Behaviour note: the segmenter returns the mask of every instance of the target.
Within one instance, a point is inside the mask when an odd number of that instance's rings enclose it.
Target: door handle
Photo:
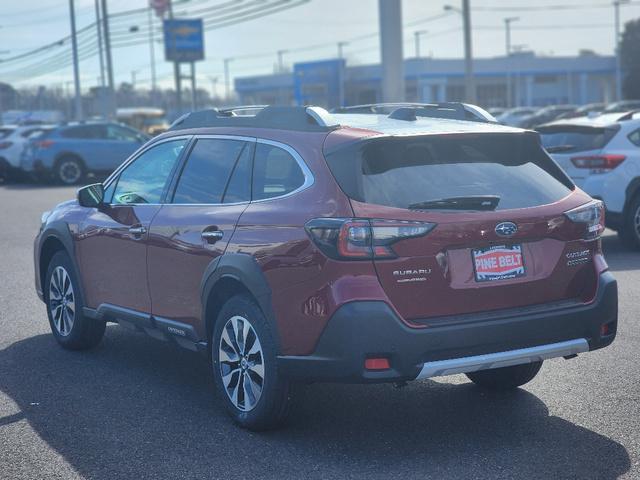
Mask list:
[[[140,226],[133,226],[129,228],[129,233],[135,236],[139,236],[144,235],[147,231],[146,227]]]
[[[212,244],[222,239],[224,234],[223,231],[219,230],[205,230],[207,231],[203,231],[201,235],[204,240],[209,243]]]

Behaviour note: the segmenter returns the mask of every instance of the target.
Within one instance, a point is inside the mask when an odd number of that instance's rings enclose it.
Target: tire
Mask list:
[[[214,380],[217,393],[232,419],[243,428],[255,431],[270,430],[282,425],[290,412],[293,397],[291,383],[280,375],[277,368],[277,357],[278,351],[275,336],[269,323],[256,303],[247,295],[235,295],[223,305],[214,325],[210,347]],[[242,384],[251,390],[239,388],[242,379]],[[244,342],[244,333],[248,342]]]
[[[629,204],[623,225],[618,234],[620,239],[625,246],[636,250],[640,250],[640,195],[636,195]]]
[[[85,168],[83,163],[79,158],[72,156],[66,156],[61,158],[56,162],[54,170],[54,178],[57,183],[64,185],[75,185],[82,182],[85,177]]]
[[[486,388],[494,390],[507,390],[514,389],[527,383],[533,379],[539,371],[542,365],[542,361],[525,364],[479,371],[465,374],[469,379],[477,385]]]
[[[100,342],[105,332],[106,322],[101,320],[87,318],[83,313],[84,302],[77,277],[70,258],[66,252],[60,251],[53,255],[46,273],[44,289],[48,317],[52,332],[57,341],[63,348],[71,350],[81,350],[93,348]]]

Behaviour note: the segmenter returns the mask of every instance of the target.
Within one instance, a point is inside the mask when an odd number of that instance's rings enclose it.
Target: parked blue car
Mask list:
[[[39,180],[52,180],[58,183],[69,185],[81,183],[89,173],[98,174],[109,174],[137,149],[149,139],[146,135],[121,124],[106,122],[92,122],[90,123],[72,123],[60,126],[35,138],[31,139],[23,152],[20,164],[23,171]]]

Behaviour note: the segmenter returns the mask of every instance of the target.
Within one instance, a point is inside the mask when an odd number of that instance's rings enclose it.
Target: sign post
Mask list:
[[[195,62],[200,61],[204,59],[204,45],[203,24],[202,19],[180,19],[170,18],[164,20],[163,24],[164,30],[164,37],[165,57],[167,61],[175,62],[176,68],[176,80],[177,110],[182,114],[182,102],[181,81],[183,78],[180,67],[180,63],[191,63],[190,76],[184,77],[191,80],[192,90],[192,108],[195,109],[196,91]]]

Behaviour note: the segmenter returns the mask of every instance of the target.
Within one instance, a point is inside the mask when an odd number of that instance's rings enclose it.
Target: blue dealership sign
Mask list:
[[[204,51],[203,24],[202,19],[168,19],[164,21],[164,34],[165,56],[167,61],[178,62],[192,62],[204,59]]]

